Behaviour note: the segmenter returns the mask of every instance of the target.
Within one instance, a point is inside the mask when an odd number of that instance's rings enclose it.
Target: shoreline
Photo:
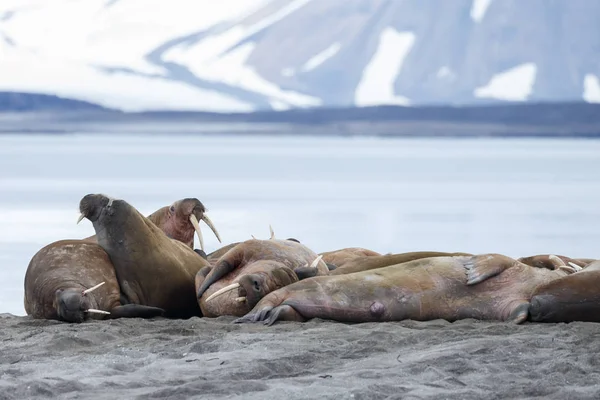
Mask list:
[[[544,397],[549,399],[580,398],[597,398],[600,393],[600,374],[596,370],[600,357],[600,324],[590,323],[512,325],[507,323],[463,320],[452,323],[443,320],[348,324],[319,320],[302,323],[286,322],[267,327],[261,324],[232,324],[233,317],[170,320],[159,318],[151,320],[123,319],[72,324],[0,314],[0,387],[6,399],[49,397],[72,398],[134,398],[138,397],[279,399],[324,398],[440,398],[459,399]]]

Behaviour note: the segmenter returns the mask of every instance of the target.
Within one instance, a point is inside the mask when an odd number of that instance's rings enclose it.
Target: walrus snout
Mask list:
[[[539,322],[548,321],[552,317],[553,311],[552,307],[548,307],[547,304],[554,304],[554,299],[550,298],[553,296],[535,295],[537,296],[533,296],[530,302],[529,313],[529,320],[533,322]]]
[[[55,308],[57,311],[59,318],[65,321],[70,322],[80,323],[84,321],[92,314],[98,314],[107,315],[111,313],[109,312],[92,308],[90,293],[96,290],[106,283],[102,282],[92,287],[84,290],[70,289],[58,289],[55,293]]]
[[[266,269],[264,272],[248,274],[241,276],[238,281],[239,285],[238,294],[239,298],[246,297],[246,303],[251,309],[264,297],[268,294],[285,286],[289,285],[298,281],[295,273],[287,267],[278,267],[271,269]]]
[[[197,234],[199,243],[202,251],[204,251],[204,242],[202,233],[198,222],[202,221],[210,228],[215,235],[218,241],[222,243],[220,235],[214,224],[206,214],[207,208],[196,198],[186,198],[177,201],[170,206],[168,212],[169,216],[168,220],[171,221],[171,226],[166,226],[166,232],[172,231],[171,237],[181,236],[186,238],[186,235],[181,233],[187,231],[186,223],[190,223]],[[183,242],[192,241],[190,245],[193,245],[193,241],[192,236]]]
[[[79,218],[78,222],[85,218],[86,218],[93,222],[97,221],[103,208],[104,208],[110,204],[115,200],[103,194],[88,194],[80,200],[79,208],[81,215]]]
[[[261,274],[249,274],[241,276],[238,282],[239,286],[238,293],[238,298],[245,298],[247,306],[251,309],[268,293],[266,290],[266,277]]]
[[[85,321],[87,315],[85,311],[91,307],[89,298],[80,291],[73,289],[60,289],[56,291],[56,309],[60,319],[67,322],[80,323]]]

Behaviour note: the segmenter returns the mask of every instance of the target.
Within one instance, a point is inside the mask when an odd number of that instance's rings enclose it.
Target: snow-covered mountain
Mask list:
[[[600,101],[600,1],[583,0],[136,0],[1,0],[0,5],[0,90],[51,94],[129,111],[159,109],[229,111],[325,106],[379,105],[468,104],[495,101]]]

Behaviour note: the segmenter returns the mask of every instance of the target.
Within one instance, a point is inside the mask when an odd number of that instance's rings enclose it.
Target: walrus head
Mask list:
[[[57,311],[59,319],[68,322],[80,323],[88,319],[91,314],[100,314],[109,315],[110,313],[106,311],[98,310],[93,308],[93,301],[90,293],[105,283],[103,282],[93,287],[85,290],[71,289],[58,289],[55,293],[55,308]]]
[[[109,197],[102,194],[88,194],[81,199],[79,207],[81,215],[77,221],[78,224],[83,218],[86,218],[93,222],[97,221],[100,216],[101,211],[108,205],[112,204],[113,199]]]
[[[204,245],[202,233],[199,225],[199,221],[203,221],[213,232],[220,243],[221,241],[220,236],[215,226],[206,214],[206,208],[197,198],[186,198],[175,202],[167,209],[162,220],[158,223],[154,222],[170,237],[180,241],[193,248],[193,238],[194,230],[197,234],[201,249],[204,251]]]
[[[206,298],[206,302],[214,301],[231,301],[229,296],[221,300],[218,300],[219,296],[237,289],[237,295],[234,300],[239,303],[245,303],[250,311],[264,296],[282,287],[289,285],[305,278],[306,270],[315,271],[311,276],[316,275],[317,265],[321,260],[323,256],[318,256],[311,264],[310,266],[306,265],[293,270],[279,262],[268,260],[256,261],[252,267],[254,271],[240,275],[235,282],[215,292]]]
[[[293,270],[279,262],[268,260],[260,260],[253,264],[250,271],[240,276],[231,284],[215,292],[206,298],[205,303],[207,307],[223,310],[234,315],[243,315],[249,311],[265,296],[271,292],[298,281],[298,277]]]

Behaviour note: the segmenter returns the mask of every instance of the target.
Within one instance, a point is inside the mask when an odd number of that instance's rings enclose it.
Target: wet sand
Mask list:
[[[0,399],[47,398],[92,398],[96,399],[135,398],[352,399],[500,399],[507,398],[592,399],[600,397],[600,324],[590,323],[513,325],[505,323],[466,320],[450,323],[446,321],[346,324],[317,320],[301,323],[282,322],[270,327],[259,324],[232,325],[233,318],[175,320],[157,319],[151,320],[127,319],[71,324],[0,314]]]

